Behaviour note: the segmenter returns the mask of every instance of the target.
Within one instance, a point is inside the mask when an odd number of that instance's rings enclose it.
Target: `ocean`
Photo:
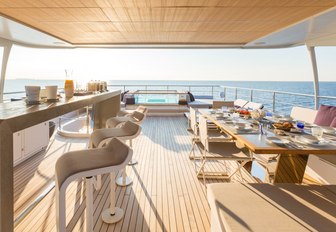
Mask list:
[[[121,87],[118,85],[135,85],[127,88],[132,90],[139,89],[145,89],[136,85],[156,85],[158,86],[148,87],[148,89],[166,89],[168,85],[179,85],[171,87],[171,89],[190,90],[186,86],[191,85],[190,91],[195,95],[213,95],[218,98],[223,95],[223,88],[199,87],[202,86],[217,85],[267,90],[306,94],[314,94],[314,89],[313,82],[284,82],[278,81],[274,82],[262,81],[192,81],[188,80],[182,81],[176,81],[140,80],[110,80],[108,83],[110,89],[117,89]],[[8,79],[5,83],[4,93],[24,91],[24,85],[39,85],[43,87],[47,85],[58,85],[61,89],[65,81],[61,80],[14,79]],[[312,108],[314,104],[313,98],[309,97],[292,96],[280,94],[276,94],[276,111],[281,111],[288,113],[293,105],[299,105]],[[268,108],[272,108],[272,94],[263,92],[254,91],[252,101],[261,102]],[[329,96],[336,97],[336,82],[320,82],[320,96]],[[237,90],[237,97],[250,100],[251,95],[250,91],[244,90]],[[236,94],[234,89],[226,89],[226,100],[233,100]],[[336,105],[336,100],[328,99],[320,99],[320,103],[334,105]],[[8,99],[14,97],[21,97],[23,94],[6,94],[3,98]]]

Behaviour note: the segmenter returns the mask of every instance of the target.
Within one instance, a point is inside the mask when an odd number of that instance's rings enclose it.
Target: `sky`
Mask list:
[[[8,79],[22,78],[29,79],[65,79],[65,69],[72,69],[74,79],[87,80],[181,80],[235,80],[242,81],[246,80],[259,81],[312,81],[313,77],[311,63],[305,46],[282,49],[37,49],[14,46],[11,53],[8,65],[7,74]],[[336,67],[335,63],[336,47],[316,47],[320,79],[322,81],[336,81]]]

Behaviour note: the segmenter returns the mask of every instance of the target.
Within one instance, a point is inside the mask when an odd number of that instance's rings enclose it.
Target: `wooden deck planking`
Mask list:
[[[127,173],[133,180],[133,184],[125,188],[117,187],[116,193],[117,205],[125,210],[124,219],[115,225],[109,225],[102,222],[100,215],[103,209],[109,208],[109,175],[104,175],[102,188],[94,193],[94,231],[210,231],[210,212],[202,179],[198,180],[196,176],[193,161],[189,160],[189,153],[191,146],[191,140],[190,135],[187,131],[187,120],[182,117],[148,117],[144,123],[142,134],[133,142],[134,156],[139,162],[136,166],[127,166]],[[14,231],[56,231],[54,196],[55,192],[53,189],[32,212],[16,227]],[[84,184],[80,181],[71,184],[67,191],[67,219],[69,231],[83,231],[85,227],[85,207]],[[44,171],[49,176],[53,176],[55,160],[65,151],[86,147],[87,140],[81,139],[74,139],[66,140],[56,135],[54,143],[47,153],[49,161],[42,160],[40,165],[45,165]],[[208,166],[212,171],[224,168],[216,162],[212,162]],[[30,160],[24,163],[28,167],[33,167]],[[206,181],[206,183],[224,181],[222,180]],[[243,171],[244,176],[251,181],[250,177]],[[70,143],[78,145],[70,145]]]

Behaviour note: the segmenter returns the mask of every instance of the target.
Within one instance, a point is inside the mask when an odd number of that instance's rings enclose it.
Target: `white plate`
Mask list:
[[[284,145],[289,143],[290,141],[284,138],[274,137],[268,137],[267,136],[266,141],[272,143],[279,145]]]
[[[333,134],[335,134],[336,132],[335,128],[331,127],[321,127],[324,133]]]
[[[324,146],[330,144],[327,141],[323,140],[323,139],[316,142],[315,142],[305,139],[304,138],[300,136],[296,136],[294,140],[294,142],[299,142],[299,143],[311,146]]]
[[[235,125],[235,129],[241,131],[248,131],[253,129],[249,124],[245,124],[245,126],[241,126]]]
[[[309,123],[305,122],[304,127],[307,128],[311,128],[317,126],[316,124]]]

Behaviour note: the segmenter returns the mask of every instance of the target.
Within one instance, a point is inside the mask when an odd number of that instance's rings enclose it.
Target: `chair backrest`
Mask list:
[[[297,106],[293,107],[291,112],[290,116],[295,119],[309,123],[314,123],[315,118],[317,113],[317,111],[312,109],[300,107],[295,107]]]
[[[199,118],[199,137],[200,141],[206,150],[208,150],[208,129],[207,120],[204,116],[200,115]]]
[[[135,111],[137,111],[141,113],[146,114],[148,110],[148,108],[142,105],[139,105],[136,109]]]
[[[198,135],[197,122],[197,109],[195,109],[191,107],[189,108],[190,112],[190,126],[193,131],[194,135]]]
[[[134,111],[131,115],[131,116],[135,121],[136,123],[141,124],[144,120],[146,115],[147,114],[143,113],[137,111]]]
[[[252,110],[261,109],[265,106],[264,105],[260,103],[253,102],[249,102],[247,103],[242,107],[244,108]]]
[[[120,139],[123,140],[130,140],[136,138],[141,132],[141,126],[131,121],[126,121],[128,122],[122,123],[121,127],[110,128],[106,128],[98,129],[92,132],[90,138],[90,148],[104,147],[111,139],[115,137]]]
[[[245,106],[248,102],[248,101],[241,99],[236,99],[234,102],[234,106],[236,107],[240,107],[241,108]]]
[[[223,106],[230,107],[234,107],[234,102],[232,101],[213,101],[213,105],[212,108],[215,109],[219,109]]]

